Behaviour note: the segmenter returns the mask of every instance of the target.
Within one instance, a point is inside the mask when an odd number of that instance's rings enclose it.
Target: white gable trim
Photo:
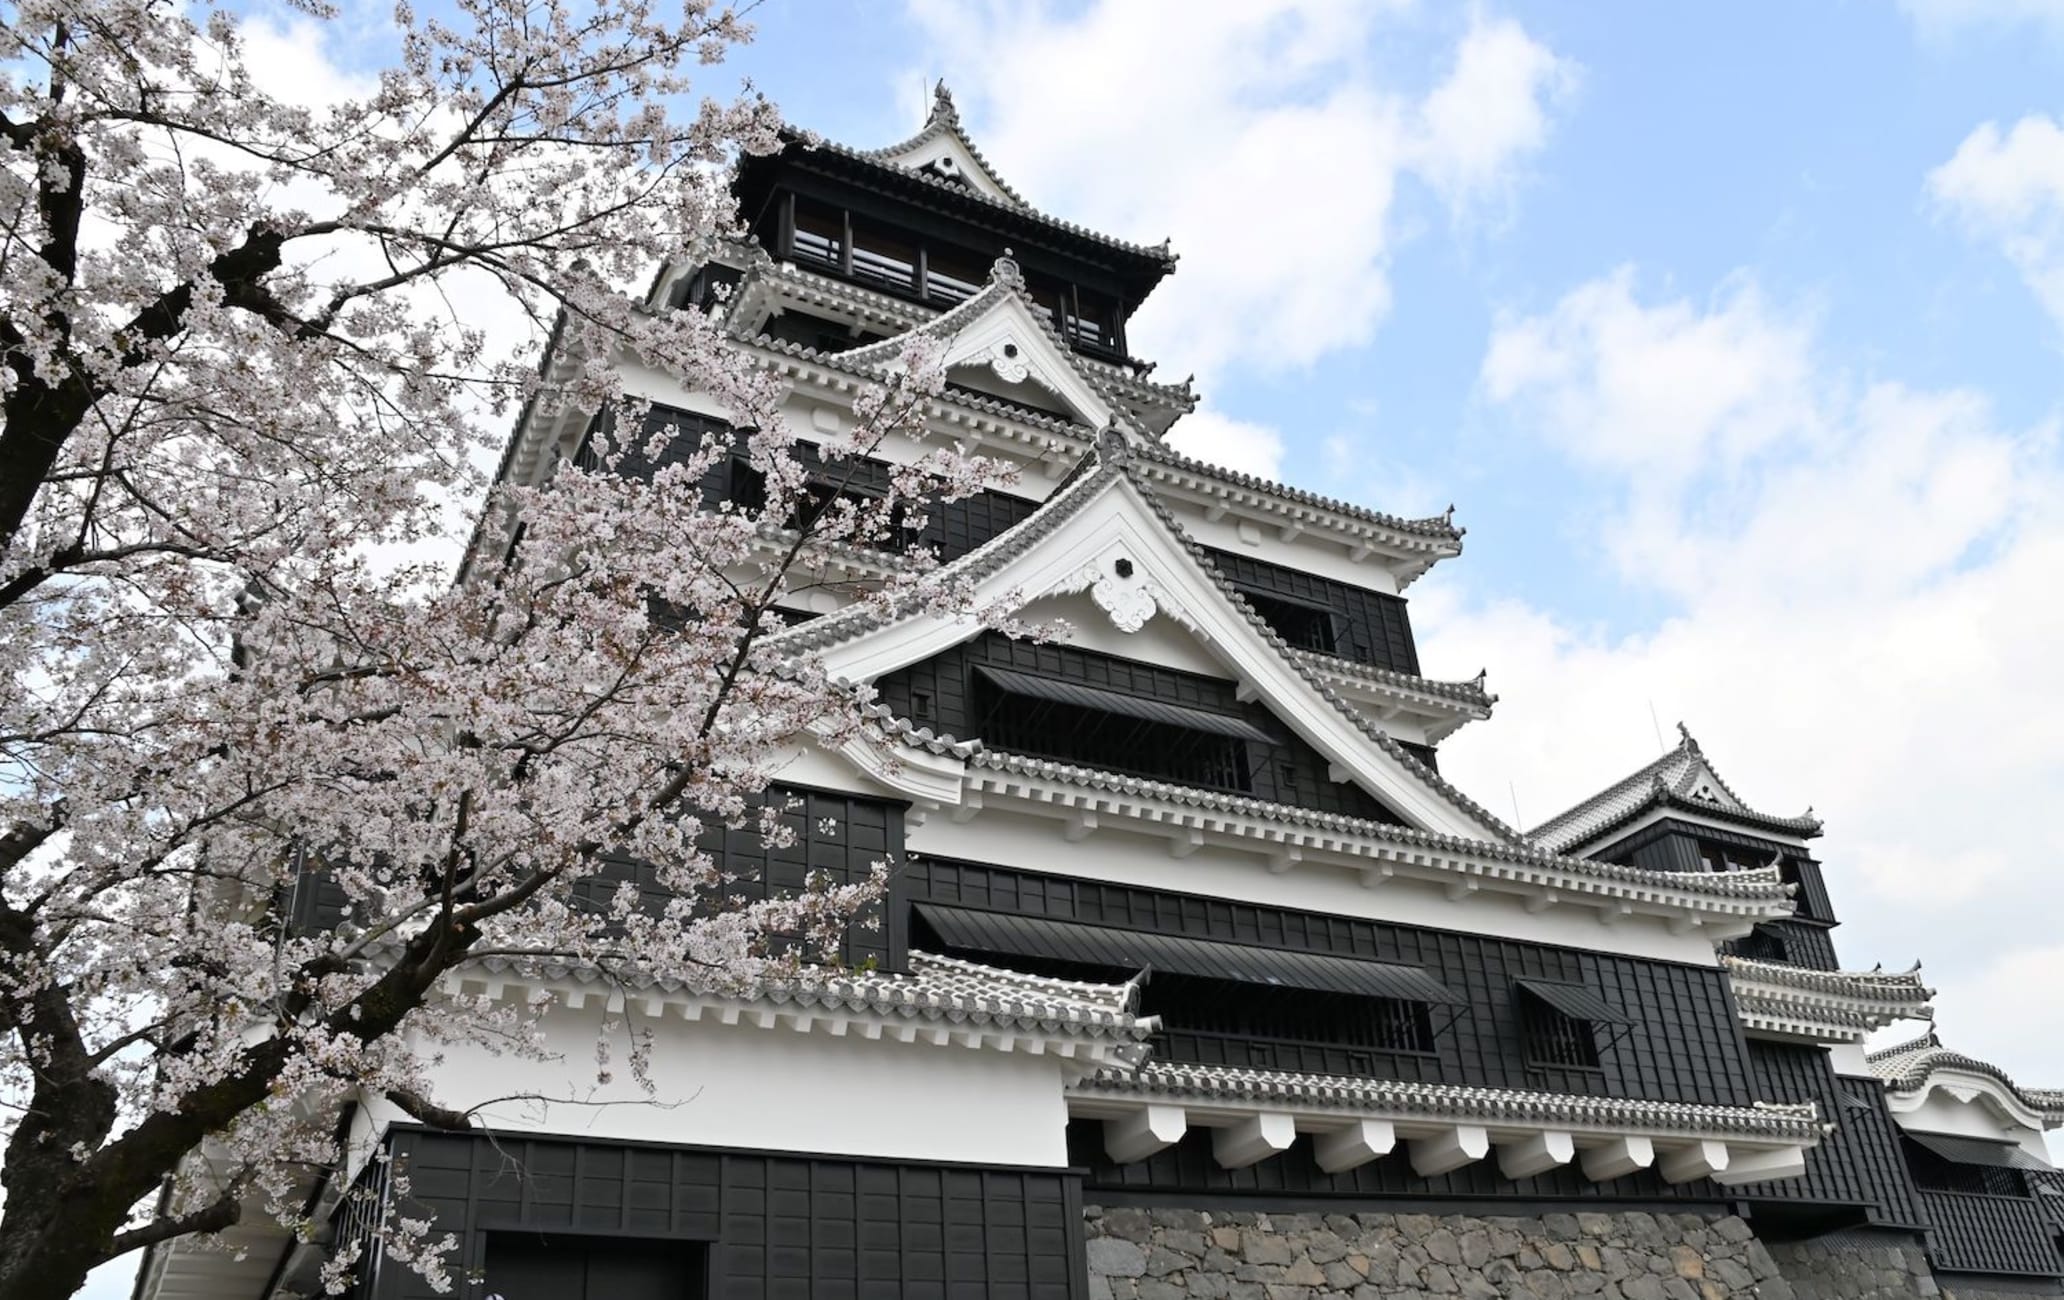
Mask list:
[[[1115,411],[1066,354],[1057,349],[1025,300],[1016,293],[1002,293],[984,310],[960,327],[948,342],[942,358],[946,371],[969,366],[986,366],[1007,383],[1031,382],[1055,394],[1072,413],[1095,430],[1111,424]]]
[[[939,172],[965,180],[978,192],[995,201],[1017,207],[1022,201],[1005,188],[968,146],[953,131],[942,130],[924,132],[905,145],[876,155],[877,159],[911,171],[917,171],[936,165]]]
[[[1355,783],[1386,804],[1415,829],[1472,840],[1502,840],[1496,829],[1476,820],[1370,740],[1342,710],[1311,686],[1253,627],[1129,481],[1114,475],[1068,518],[976,584],[976,607],[1007,599],[1014,608],[1046,596],[1087,591],[1121,631],[1142,627],[1149,618],[1166,615],[1189,629],[1232,678]],[[975,618],[943,619],[918,616],[872,630],[824,651],[826,669],[834,676],[865,682],[934,656],[976,635],[982,629]],[[1129,562],[1130,575],[1119,575],[1120,561]]]

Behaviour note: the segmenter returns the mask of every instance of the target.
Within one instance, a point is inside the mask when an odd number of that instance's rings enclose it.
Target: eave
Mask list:
[[[1293,647],[1291,652],[1345,698],[1370,710],[1380,725],[1403,715],[1421,721],[1430,744],[1446,738],[1470,721],[1488,719],[1497,698],[1483,689],[1482,678],[1465,681],[1446,681],[1431,679]]]
[[[1330,1173],[1344,1172],[1397,1151],[1425,1178],[1494,1156],[1503,1175],[1517,1180],[1573,1163],[1595,1182],[1607,1182],[1650,1166],[1673,1185],[1705,1178],[1727,1185],[1796,1176],[1804,1172],[1804,1156],[1828,1132],[1814,1104],[1729,1107],[1155,1062],[1123,1076],[1098,1074],[1077,1082],[1067,1092],[1070,1117],[1102,1121],[1106,1154],[1121,1164],[1140,1160],[1179,1141],[1190,1129],[1210,1129],[1215,1158],[1222,1167],[1245,1167],[1287,1150],[1300,1135],[1308,1137],[1318,1166]]]
[[[1413,885],[1438,889],[1454,902],[1480,894],[1516,896],[1534,914],[1557,908],[1591,912],[1599,924],[1613,927],[1639,917],[1663,922],[1675,933],[1698,931],[1716,941],[1748,934],[1758,922],[1792,915],[1789,889],[1774,870],[1706,876],[1658,872],[1548,854],[1527,847],[1464,839],[1373,821],[984,749],[965,758],[959,797],[937,806],[958,821],[971,821],[985,810],[1004,810],[1059,822],[1062,839],[1077,842],[1100,830],[1123,830],[1164,839],[1172,856],[1186,858],[1206,846],[1257,856],[1274,873],[1325,866],[1357,873],[1365,888]]]
[[[1901,1020],[1933,1018],[1932,991],[1921,980],[1918,968],[1904,973],[1824,971],[1723,954],[1720,964],[1727,971],[1744,1028],[1759,1035],[1830,1044],[1860,1044],[1873,1031]]]
[[[1230,517],[1273,531],[1285,544],[1306,535],[1335,542],[1357,563],[1376,557],[1395,575],[1401,591],[1439,561],[1461,554],[1463,533],[1446,517],[1410,519],[1375,511],[1192,459],[1158,442],[1136,449],[1140,473],[1164,496],[1215,521]]]
[[[2005,1113],[2028,1129],[2064,1127],[2064,1089],[2024,1088],[1997,1066],[1946,1049],[1932,1030],[1918,1039],[1867,1055],[1866,1062],[1886,1086],[1888,1103],[1896,1114],[1918,1109],[1936,1087],[1984,1093]]]

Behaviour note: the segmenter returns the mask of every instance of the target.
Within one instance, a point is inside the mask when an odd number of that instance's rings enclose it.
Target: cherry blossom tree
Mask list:
[[[929,501],[972,491],[997,468],[940,448],[867,498],[823,486],[886,437],[917,437],[936,368],[914,350],[902,378],[861,398],[851,432],[800,454],[774,378],[726,348],[712,319],[625,291],[732,228],[725,160],[776,146],[776,114],[754,95],[684,109],[688,68],[716,63],[746,30],[703,0],[466,0],[435,21],[396,5],[392,64],[343,101],[314,107],[265,88],[231,13],[161,0],[10,0],[0,6],[0,417],[0,1122],[5,1122],[0,1300],[67,1296],[104,1260],[264,1212],[295,1228],[308,1175],[340,1159],[333,1125],[348,1098],[381,1097],[429,1125],[473,1122],[439,1104],[426,1059],[442,1043],[475,1037],[536,1051],[541,1010],[456,997],[446,975],[487,955],[590,963],[611,974],[722,986],[809,977],[880,880],[823,882],[782,897],[724,878],[699,844],[718,823],[782,834],[765,790],[791,738],[870,726],[856,696],[780,645],[778,603],[806,583],[844,583],[853,599],[978,615],[901,532]],[[522,409],[616,413],[541,485],[487,492],[495,449]],[[653,419],[618,388],[627,355],[721,399],[742,433],[702,438]],[[764,507],[705,509],[703,471],[737,454],[767,481]],[[296,926],[283,900],[313,880],[341,900],[342,922]],[[650,865],[669,901],[595,883],[623,860]],[[396,1237],[393,1249],[439,1277],[435,1241]],[[451,577],[470,536],[467,579]]]

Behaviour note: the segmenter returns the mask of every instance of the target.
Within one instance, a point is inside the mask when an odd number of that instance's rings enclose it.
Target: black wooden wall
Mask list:
[[[1040,503],[997,491],[983,490],[961,500],[932,502],[926,508],[923,528],[917,529],[914,541],[935,551],[943,561],[957,558],[1027,518]],[[717,437],[728,443],[735,437],[727,424],[714,418],[656,404],[650,408],[641,427],[648,434],[671,426],[674,436],[657,457],[645,458],[641,445],[625,456],[624,472],[636,476],[647,476],[663,466],[687,460],[699,447],[703,438]],[[721,458],[705,472],[702,482],[706,502],[712,506],[727,501],[757,509],[756,478],[742,456]],[[826,470],[827,478],[862,492],[881,492],[888,487],[892,470],[886,463],[866,458],[837,461]],[[799,441],[795,457],[807,467],[819,466],[814,444]],[[576,458],[585,455],[585,443]]]
[[[891,938],[897,960],[911,941],[910,903],[925,901],[1064,920],[1420,966],[1467,1000],[1467,1011],[1436,1037],[1432,1054],[1370,1051],[1353,1062],[1353,1072],[1371,1077],[1743,1106],[1758,1098],[1725,976],[1717,969],[1404,926],[1021,871],[915,854],[897,880]],[[1515,981],[1520,977],[1584,983],[1634,1023],[1616,1042],[1600,1041],[1600,1070],[1540,1067],[1526,1061]]]
[[[1309,809],[1395,823],[1401,819],[1356,785],[1327,778],[1327,760],[1256,703],[1238,703],[1233,682],[1049,643],[1043,644],[987,633],[923,662],[884,676],[876,682],[880,700],[900,716],[960,738],[981,738],[973,685],[975,668],[986,665],[1240,717],[1279,739],[1273,746],[1247,741],[1252,784],[1246,795]]]
[[[1086,1271],[1082,1257],[1079,1185],[1069,1171],[980,1168],[496,1135],[490,1137],[404,1129],[389,1140],[412,1194],[400,1207],[410,1218],[435,1213],[434,1232],[458,1234],[454,1276],[482,1267],[489,1232],[576,1234],[705,1244],[711,1297],[730,1300],[1078,1300]],[[430,1300],[437,1295],[404,1265],[386,1260],[357,1293],[369,1300]],[[492,1278],[455,1287],[459,1300],[478,1300],[492,1292]]]
[[[1807,1170],[1803,1177],[1742,1186],[1736,1194],[1746,1199],[1784,1203],[1759,1210],[1759,1217],[1782,1218],[1786,1209],[1799,1205],[1836,1203],[1859,1207],[1871,1225],[1916,1228],[1924,1223],[1912,1178],[1900,1153],[1898,1134],[1877,1081],[1837,1076],[1827,1050],[1817,1046],[1752,1040],[1748,1047],[1759,1098],[1775,1102],[1816,1102],[1824,1118],[1838,1127],[1807,1155]]]
[[[1231,583],[1333,610],[1339,632],[1335,652],[1341,657],[1418,676],[1420,671],[1406,600],[1235,553],[1213,550],[1209,552],[1213,563]]]

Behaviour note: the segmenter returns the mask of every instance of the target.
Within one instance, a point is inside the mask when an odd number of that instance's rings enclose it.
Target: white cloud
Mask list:
[[[1444,771],[1502,809],[1515,788],[1524,822],[1535,823],[1653,757],[1674,720],[1686,719],[1720,769],[1752,803],[1786,814],[1813,803],[1830,827],[1821,847],[1844,926],[1836,936],[1847,964],[1927,962],[1951,1043],[1973,1043],[2031,1082],[2064,1077],[2064,1034],[2024,1034],[2026,992],[2004,993],[2029,972],[1997,965],[2016,944],[2051,944],[2064,918],[2053,878],[2064,840],[2052,810],[2063,782],[2064,604],[2054,597],[2064,565],[2064,481],[2052,428],[2003,429],[1978,395],[1853,382],[1818,361],[1812,315],[1778,306],[1745,280],[1707,304],[1641,301],[1625,271],[1578,288],[1542,316],[1501,323],[1484,366],[1484,397],[1517,431],[1558,448],[1608,493],[1591,538],[1665,614],[1632,635],[1576,625],[1527,601],[1471,599],[1465,561],[1422,582],[1413,611],[1429,673],[1460,676],[1487,664],[1501,700],[1494,720],[1467,728],[1444,747]]]
[[[1397,193],[1401,177],[1416,171],[1454,201],[1474,203],[1498,193],[1510,168],[1541,145],[1548,129],[1545,103],[1568,69],[1513,23],[1478,20],[1459,41],[1452,76],[1422,101],[1383,83],[1367,65],[1366,53],[1393,15],[1383,7],[1332,0],[1262,0],[1233,6],[1106,0],[1069,13],[1038,3],[969,7],[940,0],[913,0],[913,15],[930,36],[988,156],[1035,204],[1102,231],[1151,242],[1168,235],[1183,258],[1181,273],[1159,288],[1133,325],[1134,350],[1207,374],[1235,363],[1283,369],[1368,341],[1390,307],[1389,263],[1398,242]]]
[[[2027,24],[2048,28],[2053,34],[2064,35],[2064,0],[1899,0],[1899,6],[1925,38],[1936,40],[1946,39],[1971,29],[2007,29]]]
[[[1238,471],[1273,480],[1280,480],[1284,444],[1279,432],[1267,426],[1235,419],[1206,408],[1192,412],[1177,422],[1167,436],[1167,444],[1183,454]]]
[[[1711,311],[1683,301],[1647,308],[1636,301],[1633,269],[1625,268],[1573,291],[1545,316],[1500,320],[1481,371],[1483,390],[1495,402],[1527,401],[1541,431],[1566,453],[1600,466],[1673,485],[1721,460],[1737,462],[1773,441],[1805,436],[1814,421],[1809,393],[1808,326],[1776,316],[1752,283],[1734,284]]]
[[[1460,43],[1450,75],[1428,94],[1419,111],[1420,130],[1414,155],[1417,168],[1453,208],[1466,209],[1483,199],[1500,197],[1509,187],[1515,162],[1538,152],[1545,144],[1550,124],[1549,109],[1575,90],[1577,69],[1531,38],[1515,21],[1477,18]]]
[[[1929,174],[1927,184],[1930,195],[1972,235],[1995,242],[2014,264],[2051,317],[2064,327],[2064,125],[2044,115],[2029,115],[2003,134],[1997,123],[1984,123],[1962,142],[1953,157]]]

